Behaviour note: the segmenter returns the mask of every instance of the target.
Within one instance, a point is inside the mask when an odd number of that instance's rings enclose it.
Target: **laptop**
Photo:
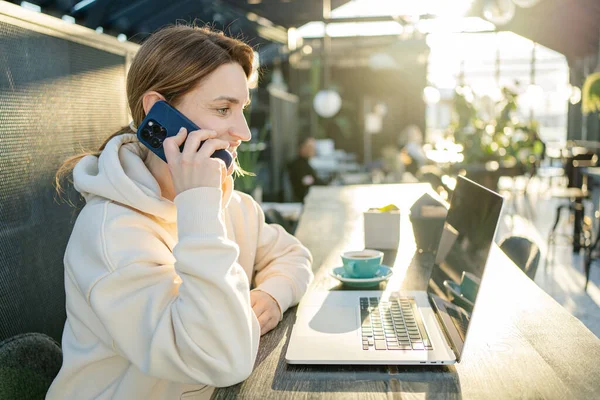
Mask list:
[[[389,287],[384,291],[363,290],[353,291],[315,291],[307,293],[300,303],[286,355],[286,361],[291,364],[379,364],[388,365],[453,364],[460,361],[468,335],[482,278],[497,228],[503,202],[500,195],[463,177],[459,177],[450,205],[439,244],[434,256],[422,258],[427,262],[412,262],[409,268],[426,268],[430,270],[427,291],[396,291]]]

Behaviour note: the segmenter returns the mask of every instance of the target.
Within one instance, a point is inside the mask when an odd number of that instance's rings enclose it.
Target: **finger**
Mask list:
[[[268,308],[258,315],[257,317],[260,321],[261,318],[265,320],[266,321],[271,320],[271,319],[279,321],[279,312],[275,310],[271,309]]]
[[[212,169],[210,170],[214,172],[217,168],[221,178],[220,181],[221,185],[223,184],[227,176],[226,175],[226,166],[223,160],[220,159],[216,157],[212,158],[209,158],[207,161],[214,164],[215,165],[211,165],[211,169],[213,166],[216,169]]]
[[[191,162],[194,158],[203,141],[216,137],[217,133],[211,130],[199,130],[190,132],[187,139],[183,150],[182,155],[183,160]]]
[[[168,163],[171,163],[176,161],[180,155],[179,146],[184,143],[187,136],[187,130],[182,127],[176,135],[168,138],[164,140],[163,145],[164,152]]]
[[[265,325],[261,325],[261,335],[263,335],[267,333],[277,326],[278,322],[275,318],[271,317],[270,319],[266,320],[267,321],[263,324]]]
[[[256,315],[259,317],[266,311],[268,307],[267,306],[264,302],[260,301],[257,301],[252,307]]]
[[[269,322],[269,323],[267,326],[267,332],[275,328],[278,324],[279,323],[279,319],[275,317],[273,317]]]
[[[251,291],[250,293],[251,305],[254,309],[254,307],[257,302],[257,296],[255,292]]]
[[[264,313],[258,317],[261,329],[261,335],[267,332],[266,328],[269,326],[269,322],[272,318],[268,313]]]
[[[226,150],[230,146],[229,142],[223,140],[217,139],[210,139],[205,142],[197,153],[197,157],[207,158],[211,156],[215,151],[220,150]]]

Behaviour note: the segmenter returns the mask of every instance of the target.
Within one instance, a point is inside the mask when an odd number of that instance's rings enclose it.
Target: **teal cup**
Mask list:
[[[341,255],[344,269],[350,278],[371,278],[375,277],[383,259],[383,252],[366,249],[361,251],[352,251],[346,252]]]

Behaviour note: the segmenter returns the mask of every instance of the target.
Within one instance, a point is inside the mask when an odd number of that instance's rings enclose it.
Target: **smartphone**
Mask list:
[[[186,129],[188,133],[201,129],[176,109],[163,100],[156,102],[138,128],[137,132],[137,136],[141,143],[147,147],[164,161],[167,162],[163,147],[163,143],[166,138],[177,135],[182,126]],[[212,154],[211,158],[219,158],[223,160],[228,169],[233,161],[232,155],[227,150],[217,150]],[[180,146],[181,151],[183,150],[185,143]],[[204,143],[203,141],[200,146]]]

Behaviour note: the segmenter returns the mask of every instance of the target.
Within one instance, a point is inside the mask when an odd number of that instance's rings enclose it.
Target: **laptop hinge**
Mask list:
[[[452,339],[454,337],[459,339],[459,334],[454,325],[451,321],[449,316],[444,311],[440,310],[440,306],[438,304],[435,300],[434,296],[428,293],[428,299],[433,310],[439,325],[442,327],[442,331],[444,335],[446,342],[455,355],[457,362],[461,361],[460,360],[461,352],[460,352]],[[461,340],[461,350],[463,344]],[[445,318],[442,317],[443,314]]]

